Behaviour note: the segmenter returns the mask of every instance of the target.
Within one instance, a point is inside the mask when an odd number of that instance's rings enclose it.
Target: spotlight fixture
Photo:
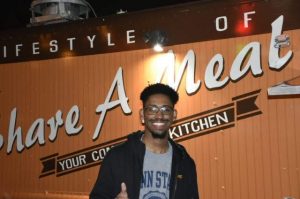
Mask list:
[[[83,0],[33,0],[31,4],[31,8],[30,8],[32,15],[29,26],[45,25],[55,23],[59,23],[89,18],[89,13],[91,10],[96,18],[96,15],[92,7],[87,1]]]
[[[160,30],[156,30],[152,31],[145,33],[144,38],[145,43],[149,43],[153,48],[156,52],[162,52],[163,50],[163,46],[166,45],[167,41],[167,36],[165,32]]]

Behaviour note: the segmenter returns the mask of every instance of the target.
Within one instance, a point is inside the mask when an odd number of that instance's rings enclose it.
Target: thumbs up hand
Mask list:
[[[115,199],[128,199],[128,197],[126,185],[123,181],[121,184],[121,192],[117,195]]]

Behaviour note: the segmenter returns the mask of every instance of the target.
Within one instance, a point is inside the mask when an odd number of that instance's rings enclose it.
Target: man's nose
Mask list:
[[[164,116],[162,112],[161,113],[161,108],[155,115],[156,118],[162,118]]]

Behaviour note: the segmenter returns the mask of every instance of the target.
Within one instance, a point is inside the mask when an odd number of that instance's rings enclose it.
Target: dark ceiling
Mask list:
[[[116,12],[121,9],[128,12],[132,12],[147,9],[155,8],[172,5],[185,3],[195,1],[200,1],[198,0],[129,0],[125,1],[119,0],[87,0],[91,5],[96,13],[98,17],[116,14]],[[0,16],[0,30],[12,29],[16,28],[25,27],[29,22],[31,15],[29,10],[32,0],[7,0],[2,3],[2,10]]]

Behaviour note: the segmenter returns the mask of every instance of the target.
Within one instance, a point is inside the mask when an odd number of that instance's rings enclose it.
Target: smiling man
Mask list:
[[[143,103],[143,107],[140,111],[140,116],[141,122],[144,126],[144,131],[138,131],[129,135],[126,142],[110,150],[103,161],[96,183],[90,195],[90,199],[129,199],[195,199],[199,198],[198,192],[196,168],[193,159],[189,156],[184,147],[176,143],[169,138],[168,133],[170,127],[177,116],[177,112],[174,107],[179,98],[177,92],[167,85],[159,83],[150,85],[143,90],[140,97]]]

